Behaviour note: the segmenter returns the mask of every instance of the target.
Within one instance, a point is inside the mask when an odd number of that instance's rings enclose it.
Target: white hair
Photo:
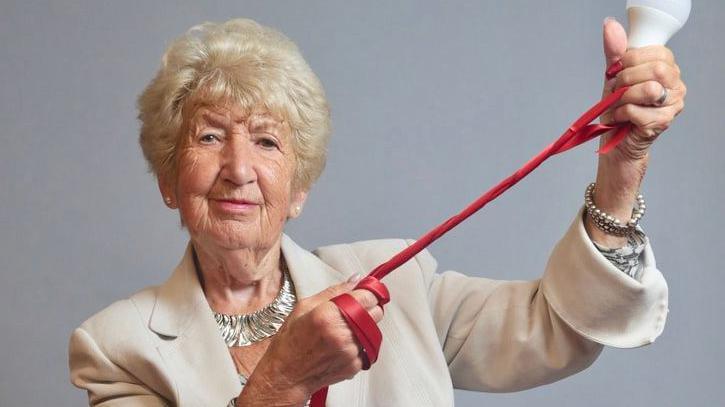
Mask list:
[[[153,79],[138,98],[139,119],[141,123],[140,144],[151,171],[157,176],[175,176],[177,149],[180,141],[184,107],[192,102],[212,103],[233,102],[246,109],[261,106],[284,117],[291,127],[297,164],[293,184],[297,189],[307,190],[317,180],[325,166],[326,150],[331,130],[329,108],[322,85],[302,56],[296,45],[280,32],[247,19],[235,19],[222,23],[204,23],[193,27],[169,46],[163,55],[161,66]]]

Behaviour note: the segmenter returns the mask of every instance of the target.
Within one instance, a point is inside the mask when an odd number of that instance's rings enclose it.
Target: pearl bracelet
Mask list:
[[[633,209],[631,219],[624,225],[616,218],[606,213],[594,205],[594,193],[595,183],[590,183],[586,189],[585,196],[585,204],[587,212],[598,228],[606,233],[618,236],[628,236],[635,231],[638,223],[645,213],[646,207],[644,199],[642,195],[638,194],[636,198],[637,203],[637,207]]]

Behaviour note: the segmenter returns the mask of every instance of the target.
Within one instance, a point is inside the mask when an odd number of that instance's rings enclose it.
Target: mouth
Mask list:
[[[247,213],[251,212],[257,208],[260,204],[255,202],[243,199],[212,199],[211,201],[221,210],[226,212],[239,213]]]

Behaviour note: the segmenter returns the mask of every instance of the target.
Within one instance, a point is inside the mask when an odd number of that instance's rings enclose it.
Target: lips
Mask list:
[[[260,205],[257,203],[249,200],[243,199],[213,199],[212,201],[222,210],[227,212],[238,213],[245,213],[250,212],[256,209]]]
[[[216,199],[216,201],[222,202],[239,205],[259,205],[255,202],[243,199]]]

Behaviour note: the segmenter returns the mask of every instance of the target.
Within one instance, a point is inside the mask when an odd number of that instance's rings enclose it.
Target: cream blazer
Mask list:
[[[454,401],[453,388],[493,392],[510,392],[550,383],[587,368],[599,355],[604,345],[623,348],[639,347],[653,342],[663,330],[668,309],[668,289],[648,243],[643,253],[644,271],[639,282],[617,269],[593,246],[584,228],[581,208],[567,231],[552,251],[541,278],[533,281],[506,281],[469,277],[453,271],[437,272],[436,260],[425,250],[384,280],[393,297],[380,324],[384,337],[379,359],[371,369],[330,387],[327,406],[349,407],[358,406],[452,406]],[[189,247],[170,278],[160,286],[147,288],[98,312],[73,332],[70,343],[70,372],[72,384],[88,391],[91,406],[224,406],[242,391],[232,359],[219,333],[196,275]],[[347,279],[353,273],[366,273],[412,242],[398,239],[376,240],[334,245],[307,252],[284,234],[281,248],[299,297],[304,298]]]

